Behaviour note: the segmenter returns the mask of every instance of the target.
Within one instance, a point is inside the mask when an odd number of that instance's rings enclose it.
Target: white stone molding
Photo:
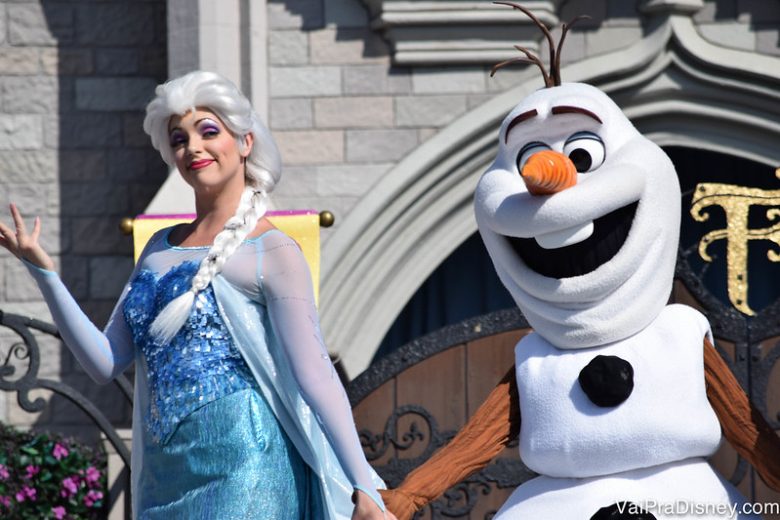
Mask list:
[[[439,264],[477,228],[471,211],[471,192],[482,172],[495,156],[495,138],[501,120],[521,98],[542,85],[538,72],[530,67],[521,76],[518,86],[496,97],[453,122],[395,166],[365,195],[332,235],[323,250],[322,323],[331,352],[339,357],[348,376],[353,378],[368,366],[384,335],[409,298]],[[777,167],[780,160],[780,58],[723,48],[701,39],[689,16],[669,11],[650,20],[646,37],[628,48],[575,63],[562,70],[563,80],[588,82],[608,91],[641,131],[660,144],[696,147],[739,156]]]
[[[671,12],[694,14],[704,7],[704,0],[646,0],[641,6],[640,11],[648,13]]]
[[[401,65],[492,64],[518,56],[513,45],[521,45],[537,53],[539,31],[527,16],[506,6],[485,2],[442,0],[402,1],[395,0],[363,0],[372,18],[372,27],[381,31],[385,39],[389,42],[394,63]],[[541,21],[549,26],[557,26],[556,1],[522,1]]]

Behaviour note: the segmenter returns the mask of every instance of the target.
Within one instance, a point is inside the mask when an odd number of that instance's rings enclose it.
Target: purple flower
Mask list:
[[[87,467],[85,479],[88,484],[93,484],[98,482],[101,476],[101,474],[99,470],[93,466]]]
[[[0,464],[0,480],[5,480],[9,478],[9,473],[5,465]]]
[[[61,484],[62,484],[60,495],[63,497],[69,497],[75,495],[78,490],[77,476],[72,476],[64,479]]]
[[[53,515],[57,520],[62,520],[65,516],[67,512],[65,508],[62,506],[58,506],[52,508],[51,512]]]
[[[7,496],[0,495],[0,504],[4,505],[6,508],[10,508],[11,504],[11,497]]]
[[[84,496],[84,502],[87,507],[92,507],[95,503],[103,498],[103,493],[99,491],[91,490]]]
[[[37,490],[25,485],[20,491],[15,494],[15,497],[18,503],[24,502],[27,498],[31,501],[36,501]]]
[[[32,465],[28,465],[26,468],[26,474],[25,478],[30,479],[40,472],[40,468],[37,466]]]
[[[59,460],[64,457],[68,456],[69,452],[66,447],[56,442],[53,448],[52,453],[55,459]]]
[[[37,491],[34,487],[30,487],[25,485],[26,486],[23,486],[22,490],[25,494],[31,501],[35,501],[36,499]]]

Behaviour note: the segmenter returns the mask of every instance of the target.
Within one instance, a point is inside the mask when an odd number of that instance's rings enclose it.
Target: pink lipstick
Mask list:
[[[188,169],[193,170],[198,170],[204,168],[214,162],[214,160],[206,159],[202,159],[204,160],[199,160],[191,162],[188,167]]]

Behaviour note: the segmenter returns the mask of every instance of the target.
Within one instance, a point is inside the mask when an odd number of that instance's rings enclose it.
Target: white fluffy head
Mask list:
[[[203,71],[194,71],[160,85],[155,90],[156,97],[147,105],[143,128],[151,138],[152,144],[160,153],[164,161],[170,166],[175,166],[173,151],[170,146],[168,124],[173,115],[181,116],[199,107],[206,108],[215,113],[237,139],[241,149],[245,144],[245,136],[250,133],[254,135],[254,144],[246,162],[246,173],[247,183],[251,186],[267,192],[271,192],[281,176],[281,159],[276,145],[269,131],[262,123],[248,100],[233,83],[216,73]]]
[[[498,156],[479,181],[475,196],[475,211],[479,230],[501,280],[536,331],[560,348],[583,348],[607,344],[633,335],[652,321],[666,304],[671,290],[679,235],[680,188],[673,164],[662,150],[638,132],[614,102],[600,90],[586,84],[567,84],[534,92],[513,109],[501,125]],[[588,171],[577,174],[577,185],[551,195],[531,196],[520,176],[518,162],[544,147],[569,155],[579,148],[589,151],[594,161]]]

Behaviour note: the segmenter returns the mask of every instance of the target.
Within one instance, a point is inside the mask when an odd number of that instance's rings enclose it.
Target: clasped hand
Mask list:
[[[396,516],[389,511],[382,512],[378,505],[366,494],[358,490],[355,497],[355,508],[353,512],[351,520],[397,520]]]

